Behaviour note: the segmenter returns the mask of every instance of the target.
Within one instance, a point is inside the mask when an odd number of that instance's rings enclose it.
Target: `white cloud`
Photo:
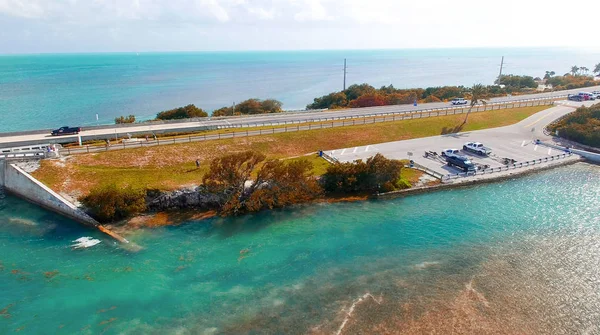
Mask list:
[[[335,19],[332,16],[328,15],[327,11],[325,7],[321,2],[321,0],[304,0],[299,3],[294,0],[291,2],[296,4],[303,9],[294,16],[294,19],[300,22],[309,21],[327,21]]]
[[[276,12],[274,8],[272,8],[269,10],[267,10],[261,7],[249,7],[248,6],[247,11],[251,14],[262,20],[272,20],[275,18]]]
[[[211,14],[220,22],[226,22],[230,20],[230,17],[226,9],[217,2],[217,0],[198,0],[199,9],[208,11]]]
[[[108,52],[131,48],[139,50],[273,49],[384,48],[502,46],[591,45],[593,39],[571,38],[581,31],[596,31],[594,18],[578,15],[562,15],[565,5],[544,0],[505,0],[500,6],[479,0],[435,0],[425,1],[373,0],[0,0],[0,52],[56,52],[94,48],[106,48]],[[596,0],[580,0],[578,6],[590,13],[600,13],[600,2]],[[560,23],[560,30],[554,27]]]
[[[45,12],[41,5],[35,1],[29,0],[0,0],[0,12],[8,15],[13,16],[31,19],[35,18],[39,18],[43,16]]]

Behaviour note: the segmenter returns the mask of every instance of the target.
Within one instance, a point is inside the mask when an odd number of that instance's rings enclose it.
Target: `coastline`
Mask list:
[[[464,188],[480,184],[494,183],[521,177],[563,166],[571,165],[583,162],[590,164],[594,164],[581,158],[574,159],[550,163],[544,166],[534,166],[520,170],[512,171],[509,173],[500,173],[496,175],[488,175],[483,178],[470,179],[459,182],[451,183],[442,183],[434,185],[408,189],[378,194],[371,197],[373,199],[378,199],[382,198],[387,199],[409,195],[432,192],[433,191],[460,188]]]
[[[298,205],[311,205],[323,203],[358,202],[377,199],[386,200],[401,197],[452,189],[465,188],[477,185],[484,184],[501,182],[507,180],[518,178],[556,168],[580,163],[595,164],[582,158],[571,159],[549,163],[545,165],[538,165],[518,170],[502,173],[479,176],[484,178],[466,177],[461,182],[443,183],[428,183],[422,186],[402,190],[370,195],[356,195],[324,197],[311,202]],[[133,218],[105,226],[120,233],[132,232],[144,228],[155,228],[167,226],[176,226],[191,220],[196,221],[201,221],[219,216],[217,212],[213,210],[196,211],[192,208],[154,212],[146,212]]]

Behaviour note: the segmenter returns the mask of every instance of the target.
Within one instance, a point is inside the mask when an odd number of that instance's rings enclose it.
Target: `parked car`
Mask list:
[[[82,130],[81,129],[80,127],[75,127],[63,126],[63,127],[53,130],[51,133],[52,136],[58,136],[65,135],[80,134],[78,133]]]
[[[460,155],[460,150],[456,149],[444,149],[441,154],[444,157],[462,157],[461,153]]]
[[[595,91],[591,92],[592,96],[593,94],[595,99],[600,99],[600,91]]]
[[[469,102],[466,99],[462,98],[455,98],[451,100],[451,104],[454,105],[465,105]]]
[[[568,96],[568,100],[581,102],[582,101],[584,100],[584,97],[577,94],[569,94]]]
[[[465,172],[474,172],[476,169],[475,165],[466,157],[462,156],[448,156],[446,157],[447,165],[451,167],[456,167],[464,171]]]
[[[490,148],[486,147],[481,143],[477,142],[468,142],[463,145],[463,150],[475,153],[480,155],[487,156],[493,151]]]

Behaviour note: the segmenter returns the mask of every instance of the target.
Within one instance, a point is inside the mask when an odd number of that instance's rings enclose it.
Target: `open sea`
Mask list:
[[[451,334],[600,334],[600,167],[581,163],[513,180],[388,200],[311,205],[235,218],[185,222],[179,226],[138,230],[126,236],[145,249],[136,253],[125,251],[107,240],[90,249],[74,250],[69,245],[80,236],[103,237],[99,234],[13,197],[0,195],[0,334],[211,334]]]
[[[114,117],[133,114],[140,120],[152,119],[160,111],[192,103],[208,111],[250,98],[273,98],[282,101],[285,109],[302,109],[315,98],[331,92],[341,90],[343,86],[343,59],[348,61],[347,84],[368,83],[378,87],[391,84],[399,88],[457,85],[490,84],[498,77],[501,57],[505,56],[504,74],[522,74],[542,77],[548,69],[560,74],[567,73],[574,64],[591,68],[600,61],[600,51],[588,49],[544,48],[522,49],[421,49],[398,50],[334,51],[158,53],[78,54],[0,55],[0,132],[56,128],[64,125],[79,126],[114,123]]]

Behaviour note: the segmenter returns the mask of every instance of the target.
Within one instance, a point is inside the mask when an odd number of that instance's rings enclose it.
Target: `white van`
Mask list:
[[[451,100],[452,105],[465,105],[469,102],[463,98],[455,98]]]

